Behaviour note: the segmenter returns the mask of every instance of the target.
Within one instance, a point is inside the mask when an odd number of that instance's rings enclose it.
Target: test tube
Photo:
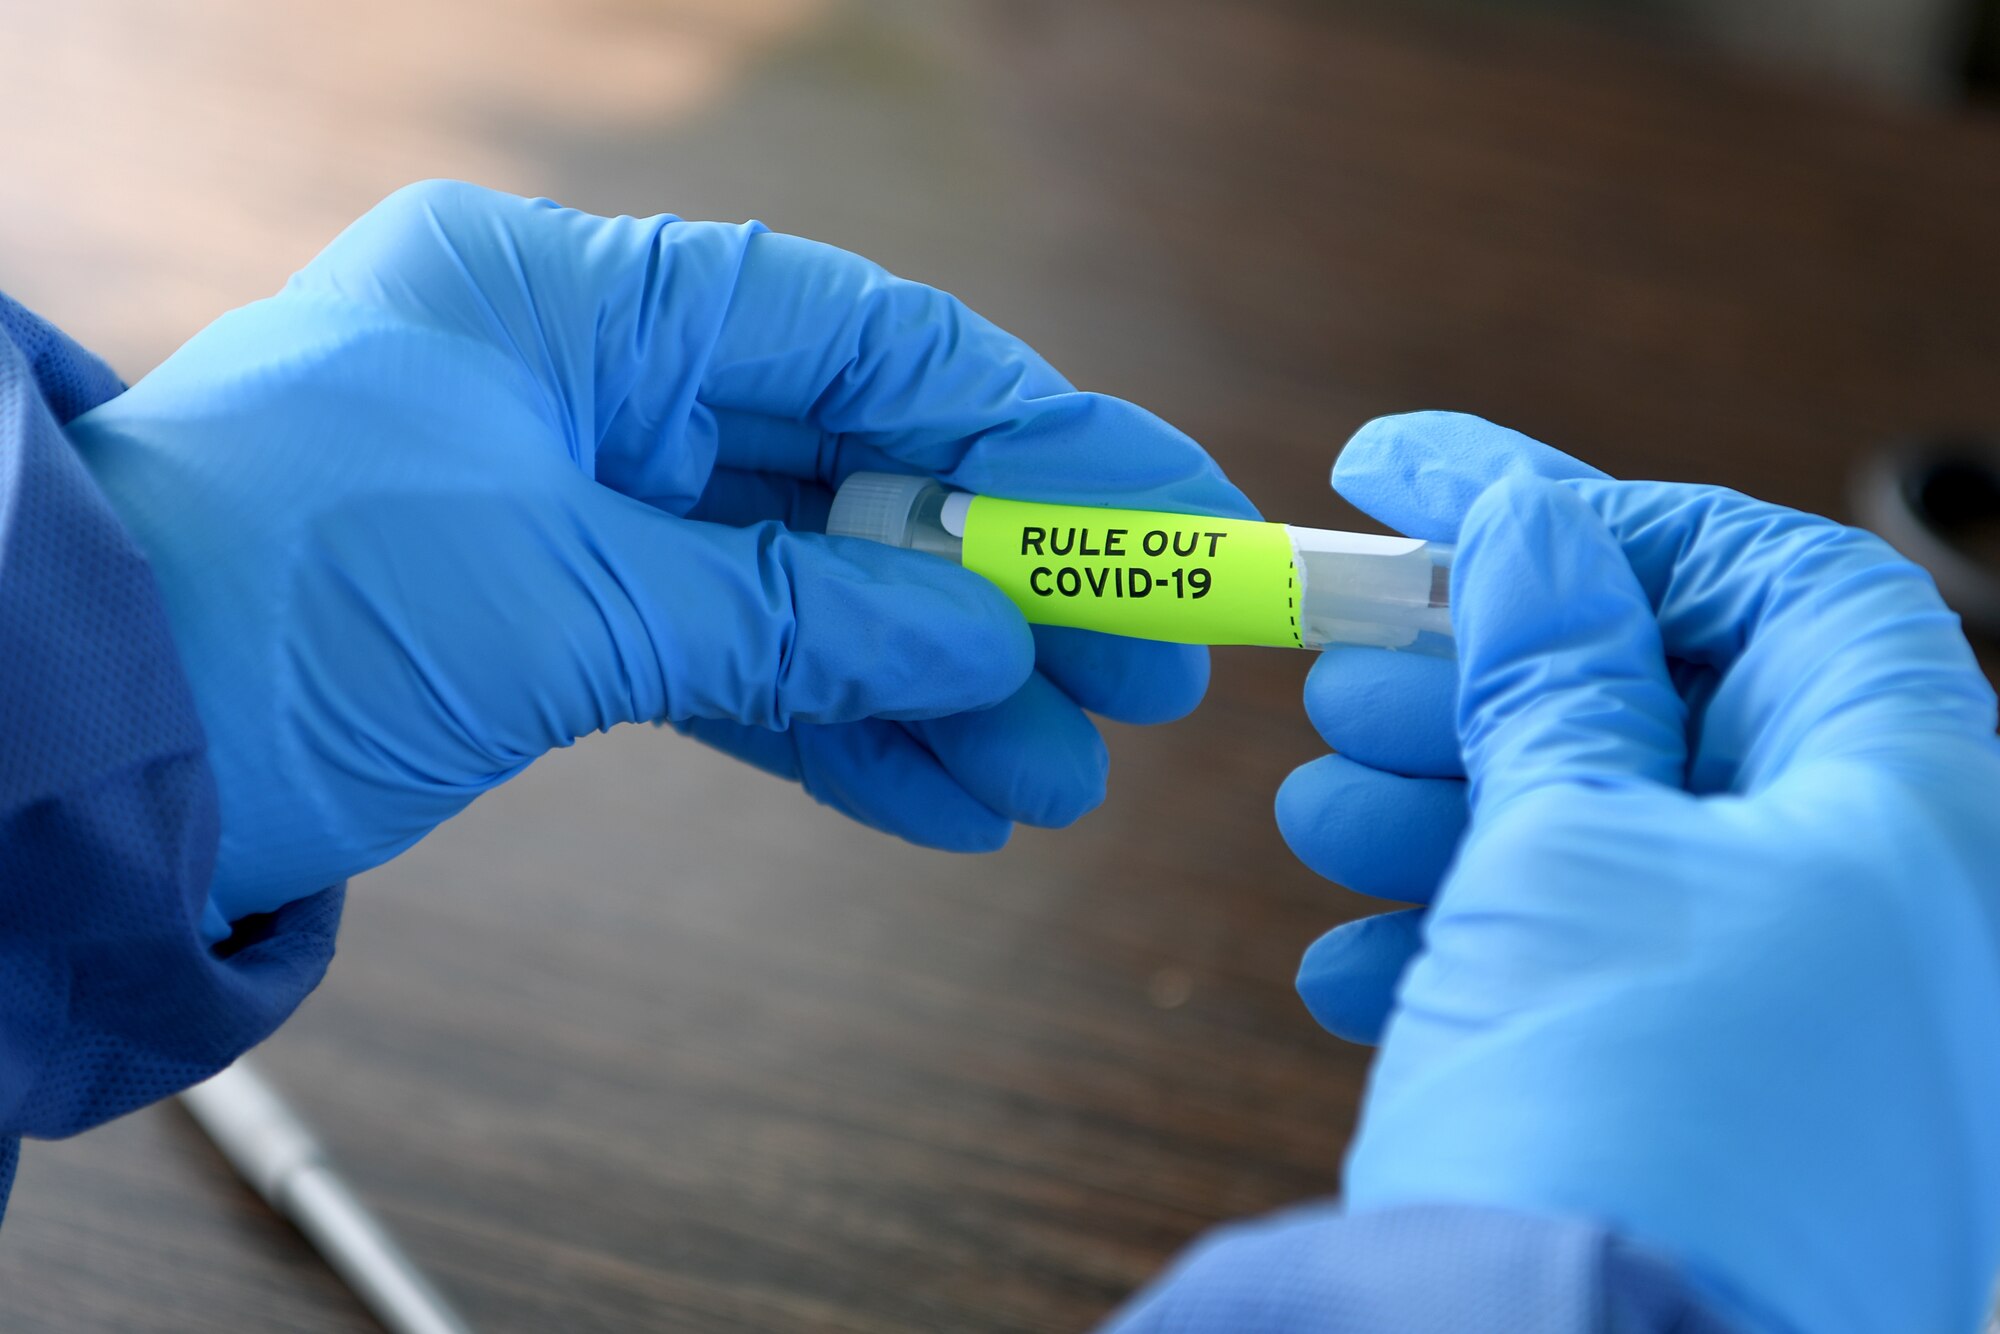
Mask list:
[[[994,580],[1034,623],[1067,625],[1179,642],[1276,644],[1319,649],[1331,644],[1368,645],[1450,658],[1455,651],[1447,599],[1453,547],[1424,540],[1147,511],[987,500],[926,477],[856,472],[838,488],[827,524],[828,534],[861,538],[950,559]]]

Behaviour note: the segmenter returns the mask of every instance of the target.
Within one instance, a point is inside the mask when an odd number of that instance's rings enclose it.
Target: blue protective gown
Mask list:
[[[0,1206],[12,1182],[21,1136],[70,1136],[202,1080],[274,1031],[322,976],[332,954],[345,886],[334,886],[268,915],[244,920],[219,947],[205,946],[201,927],[217,836],[216,800],[197,716],[148,567],[65,440],[62,425],[123,389],[107,366],[18,304],[0,295]],[[1440,1205],[1346,1217],[1324,1204],[1219,1231],[1179,1262],[1207,1280],[1169,1303],[1142,1292],[1113,1323],[1119,1331],[1332,1331],[1708,1334],[1726,1329],[1688,1294],[1673,1266],[1591,1224]]]
[[[62,424],[123,389],[108,367],[18,304],[0,295],[0,1201],[12,1183],[21,1136],[64,1137],[161,1098],[215,1072],[275,1029],[322,976],[332,953],[344,887],[333,887],[253,921],[212,951],[200,931],[217,838],[217,807],[201,731],[150,572],[63,436]]]

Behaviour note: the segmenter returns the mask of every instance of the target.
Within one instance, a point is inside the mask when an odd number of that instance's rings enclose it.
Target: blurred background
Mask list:
[[[1484,413],[1625,475],[1710,480],[1846,518],[1854,470],[1879,444],[1934,430],[2000,428],[2000,9],[1992,0],[1678,0],[1520,5],[1164,0],[181,0],[0,6],[0,284],[137,378],[217,313],[270,292],[352,218],[407,180],[448,175],[601,211],[765,219],[949,289],[1036,344],[1079,384],[1137,399],[1201,438],[1273,518],[1355,524],[1323,488],[1338,444],[1370,415],[1424,406]],[[1277,782],[1320,748],[1296,707],[1306,654],[1219,652],[1212,701],[1189,723],[1114,734],[1111,801],[1071,832],[1023,832],[1003,854],[961,861],[892,844],[674,736],[634,728],[551,757],[352,891],[338,960],[266,1061],[419,1258],[483,1328],[499,1330],[1081,1330],[1206,1225],[1333,1191],[1367,1056],[1316,1031],[1289,987],[1301,949],[1333,923],[1374,908],[1292,863],[1268,814]],[[60,1145],[28,1145],[0,1248],[0,1324],[11,1330],[368,1330],[362,1311],[170,1106]]]

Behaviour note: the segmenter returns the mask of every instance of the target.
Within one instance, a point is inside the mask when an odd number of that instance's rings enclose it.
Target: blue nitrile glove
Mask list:
[[[1127,721],[1161,721],[1191,709],[1207,681],[1203,651],[1030,628],[987,582],[932,557],[800,532],[821,526],[836,482],[862,467],[932,473],[970,488],[1035,498],[1249,515],[1250,506],[1192,441],[1129,403],[1076,391],[1028,348],[945,295],[832,248],[745,225],[598,217],[451,182],[401,190],[352,226],[276,296],[223,317],[128,392],[71,425],[74,442],[153,563],[210,743],[223,824],[209,930],[383,862],[550,748],[624,721],[666,721],[788,778],[850,815],[918,842],[962,851],[998,847],[1016,821],[1060,826],[1100,800],[1107,758],[1084,708]]]
[[[1313,718],[1341,754],[1299,770],[1278,801],[1284,835],[1310,866],[1360,891],[1435,906],[1343,926],[1313,948],[1300,974],[1301,994],[1333,1031],[1372,1041],[1390,1014],[1345,1181],[1351,1213],[1445,1202],[1601,1221],[1678,1259],[1701,1292],[1749,1326],[1809,1334],[1974,1331],[2000,1261],[2000,761],[1993,695],[1927,576],[1870,535],[1712,487],[1615,482],[1518,435],[1472,418],[1429,414],[1371,423],[1347,448],[1334,475],[1341,494],[1399,530],[1461,542],[1452,596],[1460,649],[1459,750],[1447,721],[1451,667],[1364,649],[1327,653],[1307,690]]]

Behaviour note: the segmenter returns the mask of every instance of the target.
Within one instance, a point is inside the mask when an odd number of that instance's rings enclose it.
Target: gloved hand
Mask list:
[[[832,248],[746,226],[589,215],[458,184],[433,182],[400,191],[353,225],[276,296],[221,318],[128,392],[71,424],[74,443],[152,562],[209,740],[223,824],[208,927],[281,904],[387,860],[548,749],[624,721],[664,721],[786,777],[857,819],[934,847],[997,848],[1016,821],[1060,826],[1101,799],[1106,752],[1084,709],[1139,723],[1182,715],[1203,693],[1208,665],[1203,651],[1029,627],[990,584],[935,558],[816,535],[839,479],[862,467],[931,473],[971,488],[1044,499],[1247,515],[1251,508],[1192,441],[1130,404],[1076,391],[1027,347],[942,294]]]
[[[1869,535],[1712,487],[1615,482],[1526,438],[1470,417],[1425,414],[1371,423],[1342,453],[1334,483],[1344,496],[1405,533],[1460,543],[1452,596],[1460,651],[1454,732],[1452,665],[1359,648],[1328,651],[1307,687],[1310,714],[1337,751],[1289,778],[1277,803],[1284,835],[1309,866],[1361,892],[1433,905],[1339,927],[1307,954],[1299,989],[1335,1033],[1383,1042],[1345,1174],[1350,1223],[1439,1203],[1598,1222],[1674,1261],[1709,1305],[1749,1328],[1825,1334],[1976,1330],[2000,1260],[2000,763],[1993,695],[1927,576]],[[1331,1330],[1313,1318],[1256,1319],[1325,1269],[1333,1221],[1271,1229],[1253,1249],[1257,1283],[1199,1263],[1150,1301],[1160,1329]]]

